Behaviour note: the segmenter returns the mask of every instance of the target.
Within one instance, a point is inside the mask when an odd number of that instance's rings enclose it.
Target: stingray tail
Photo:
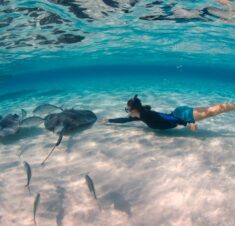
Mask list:
[[[96,199],[96,201],[99,211],[102,211],[102,207],[98,199]]]
[[[62,111],[64,111],[64,105],[63,105],[59,107],[58,108]]]
[[[63,136],[63,130],[62,130],[59,135],[59,137],[56,143],[52,149],[44,160],[41,164],[42,165],[44,165],[47,160],[51,155],[56,147],[57,146],[61,143]]]
[[[29,185],[28,184],[24,186],[27,188],[28,188],[29,193],[31,193],[31,190]]]
[[[21,120],[24,120],[26,118],[27,114],[27,112],[23,109],[21,109]]]

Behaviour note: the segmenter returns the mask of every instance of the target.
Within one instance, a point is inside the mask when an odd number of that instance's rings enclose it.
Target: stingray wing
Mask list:
[[[15,114],[16,115],[9,114],[0,121],[0,137],[4,137],[15,134],[19,129],[20,119],[19,121],[19,116]]]
[[[18,130],[20,128],[18,127],[14,127],[10,128],[5,128],[1,130],[0,131],[0,137],[4,137],[15,134]]]

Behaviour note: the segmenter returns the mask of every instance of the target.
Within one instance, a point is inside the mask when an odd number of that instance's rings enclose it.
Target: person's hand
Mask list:
[[[109,120],[107,119],[102,119],[98,122],[101,124],[105,125],[109,123]]]
[[[198,130],[198,125],[194,123],[188,123],[186,127],[189,129],[194,132]]]

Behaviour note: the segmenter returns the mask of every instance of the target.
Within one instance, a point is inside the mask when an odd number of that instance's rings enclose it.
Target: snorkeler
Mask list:
[[[174,128],[180,125],[185,126],[193,131],[196,131],[198,127],[195,122],[211,117],[215,116],[222,113],[235,110],[235,103],[223,103],[208,107],[198,108],[194,108],[186,106],[181,106],[176,108],[171,114],[167,114],[158,112],[151,110],[151,106],[147,105],[143,106],[140,99],[136,95],[127,102],[127,106],[125,109],[129,116],[130,117],[122,118],[108,119],[108,123],[125,123],[133,121],[142,121],[146,124],[153,129],[158,129],[162,130]]]

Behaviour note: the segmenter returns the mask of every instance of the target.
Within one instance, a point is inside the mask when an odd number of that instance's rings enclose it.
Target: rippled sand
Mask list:
[[[46,95],[37,96],[19,97],[19,99],[10,99],[3,102],[4,112],[13,111],[14,107],[18,110],[22,107],[26,109],[29,116],[34,107],[43,102],[84,109],[91,109],[98,115],[99,121],[91,128],[64,138],[61,144],[43,168],[40,164],[50,150],[57,139],[56,135],[44,129],[43,125],[37,128],[23,129],[16,135],[0,142],[0,225],[15,226],[22,226],[33,225],[33,204],[36,193],[41,192],[41,201],[37,214],[37,224],[45,226],[59,225],[72,226],[103,225],[150,226],[170,225],[187,226],[193,225],[204,226],[233,226],[235,222],[234,216],[235,206],[235,166],[234,162],[235,132],[235,122],[234,111],[199,123],[200,130],[196,134],[181,127],[173,130],[162,132],[149,129],[143,123],[137,122],[120,125],[103,125],[100,119],[125,116],[123,109],[127,99],[134,93],[116,88],[113,92],[105,91],[95,92],[88,89],[81,94],[71,91],[62,92],[54,90],[45,90]],[[207,95],[200,90],[181,90],[173,85],[164,90],[145,89],[140,95],[146,104],[150,103],[158,111],[169,112],[178,105],[185,104],[196,106],[200,103],[204,106],[216,103],[223,100],[230,101],[234,100],[233,89],[228,85],[226,91]],[[84,173],[88,173],[94,182],[101,211],[90,194],[84,178]],[[31,194],[24,186],[26,182],[26,176],[22,161],[28,161],[32,168]],[[21,159],[17,156],[21,152]]]

